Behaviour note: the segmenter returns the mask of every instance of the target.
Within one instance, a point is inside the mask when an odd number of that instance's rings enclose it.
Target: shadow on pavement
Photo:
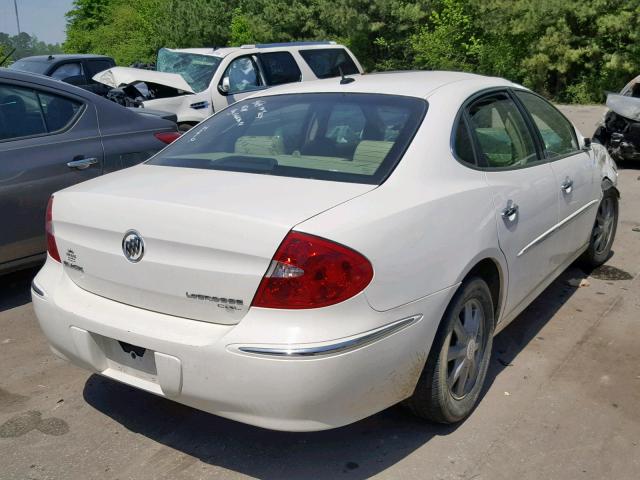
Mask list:
[[[349,478],[364,479],[383,471],[404,458],[436,436],[447,435],[455,431],[456,426],[435,425],[424,422],[412,416],[401,407],[396,406],[354,424],[334,430],[310,433],[288,433],[265,430],[225,419],[187,407],[93,374],[88,380],[83,391],[85,400],[99,411],[109,416],[130,430],[210,464],[261,479],[304,478],[325,479],[349,472]],[[509,366],[519,353],[538,333],[578,288],[568,285],[567,280],[585,278],[587,274],[572,266],[557,279],[513,322],[495,338],[493,356],[486,383],[485,393],[502,370]]]
[[[38,271],[39,268],[32,268],[27,270],[23,270],[0,276],[0,312],[14,308],[25,304],[31,302],[31,293],[30,288],[31,282]]]

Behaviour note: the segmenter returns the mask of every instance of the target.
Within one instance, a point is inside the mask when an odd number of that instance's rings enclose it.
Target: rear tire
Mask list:
[[[463,282],[448,306],[433,343],[426,363],[412,397],[405,401],[405,405],[416,415],[430,421],[441,423],[453,423],[461,421],[471,413],[477,402],[483,386],[490,360],[495,322],[492,297],[487,283],[478,276]]]
[[[182,133],[184,133],[188,131],[195,126],[195,124],[187,123],[181,123],[179,124],[178,125],[178,131]]]
[[[598,211],[590,237],[589,246],[580,259],[580,263],[588,269],[593,269],[603,264],[608,260],[615,237],[617,228],[619,207],[618,196],[614,188],[609,188],[604,191],[603,197],[598,207]]]

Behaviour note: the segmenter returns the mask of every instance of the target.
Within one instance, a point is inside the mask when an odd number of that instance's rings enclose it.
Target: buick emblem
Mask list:
[[[136,263],[140,261],[144,255],[144,241],[138,232],[134,230],[130,230],[125,233],[122,242],[122,250],[126,259],[133,263]]]

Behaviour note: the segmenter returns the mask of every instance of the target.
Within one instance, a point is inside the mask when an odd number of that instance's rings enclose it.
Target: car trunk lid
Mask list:
[[[66,274],[81,288],[115,301],[171,315],[223,324],[237,323],[246,314],[256,290],[277,248],[290,229],[302,221],[374,188],[368,185],[220,171],[146,165],[141,165],[66,189],[56,194],[53,213],[55,236]],[[135,263],[125,257],[123,242],[126,232],[137,231],[144,242],[144,255]]]

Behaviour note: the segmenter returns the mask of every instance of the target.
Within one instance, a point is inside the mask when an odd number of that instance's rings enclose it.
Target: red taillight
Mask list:
[[[55,240],[53,227],[52,220],[52,214],[53,202],[54,196],[51,196],[48,202],[46,212],[46,220],[45,224],[47,244],[47,251],[50,257],[58,262],[61,261],[60,257]]]
[[[261,282],[251,306],[267,308],[300,309],[324,307],[341,302],[361,292],[370,282],[373,276],[372,264],[363,256],[357,252],[344,246],[319,237],[292,231],[286,237],[276,252],[269,268]]]
[[[166,144],[170,144],[181,136],[181,133],[177,132],[157,132],[159,133],[154,133],[154,136],[159,140],[165,143]]]

